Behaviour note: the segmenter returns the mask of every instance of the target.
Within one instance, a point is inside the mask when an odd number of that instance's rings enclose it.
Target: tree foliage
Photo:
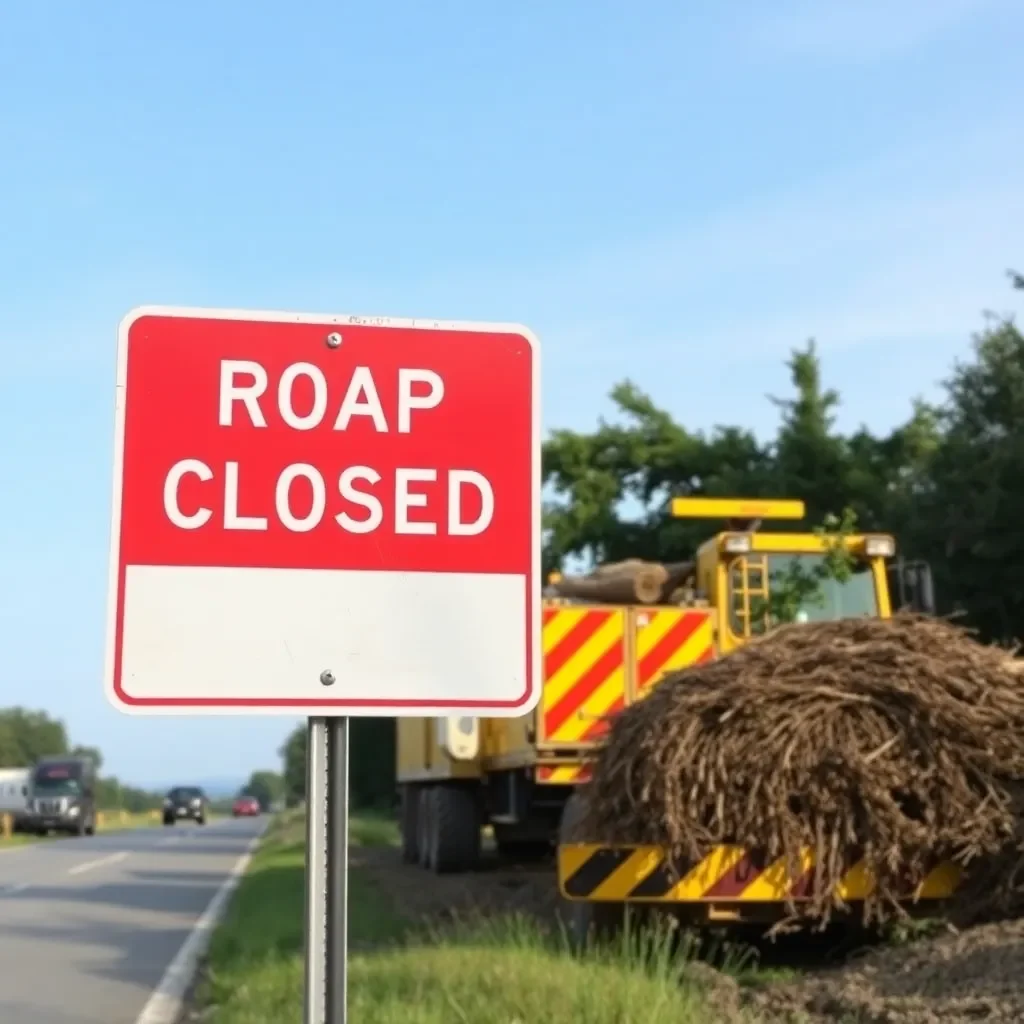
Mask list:
[[[307,725],[301,722],[288,736],[280,749],[280,755],[282,759],[282,774],[286,806],[292,807],[300,803],[305,798],[306,779]]]
[[[67,753],[69,749],[68,737],[64,724],[41,711],[27,709],[22,707],[14,707],[0,710],[0,767],[28,767],[42,757]]]
[[[1012,316],[988,316],[968,356],[954,365],[936,404],[914,401],[904,422],[883,435],[861,429],[845,435],[835,428],[840,392],[826,386],[822,364],[813,341],[794,351],[788,362],[792,394],[772,400],[781,417],[774,439],[762,443],[744,426],[720,426],[706,432],[690,431],[630,382],[621,382],[610,391],[615,416],[588,432],[555,430],[544,448],[544,480],[551,498],[545,503],[546,569],[562,568],[569,558],[595,562],[634,556],[677,560],[687,557],[719,524],[671,519],[667,505],[672,496],[796,497],[807,505],[807,521],[778,527],[805,531],[830,518],[853,517],[860,529],[894,533],[901,556],[930,562],[942,611],[959,611],[989,639],[1024,638],[1024,535],[1017,527],[1021,504],[1016,488],[1024,478],[1024,339]],[[1015,288],[1024,289],[1024,278],[1011,274]]]
[[[395,727],[393,718],[355,718],[349,722],[349,793],[352,806],[362,809],[390,807],[394,800]],[[290,733],[280,750],[285,801],[291,807],[305,799],[306,771],[307,727],[303,722]]]
[[[267,811],[284,796],[284,779],[282,775],[276,772],[265,770],[252,771],[249,779],[241,791],[241,795],[254,797],[259,803],[262,810]]]

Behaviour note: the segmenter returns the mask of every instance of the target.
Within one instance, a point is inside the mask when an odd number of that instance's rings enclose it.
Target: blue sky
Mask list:
[[[152,303],[525,321],[543,340],[545,426],[589,427],[606,412],[609,386],[629,375],[691,428],[738,422],[770,434],[776,413],[764,396],[785,391],[786,352],[813,334],[844,403],[842,426],[887,429],[904,417],[914,394],[930,395],[989,310],[1013,309],[1004,269],[1024,263],[1024,132],[1020,120],[1024,10],[1017,0],[926,0],[687,4],[562,1],[304,4],[296,15],[271,2],[21,4],[0,1],[0,577],[0,703],[26,703],[63,716],[75,740],[102,745],[109,769],[133,781],[236,774],[277,763],[276,749],[293,720],[136,719],[108,709],[101,688],[116,322],[133,305]]]

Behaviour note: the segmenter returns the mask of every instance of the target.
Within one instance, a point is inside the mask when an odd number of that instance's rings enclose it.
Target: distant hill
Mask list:
[[[235,796],[248,779],[219,777],[207,778],[193,778],[183,776],[177,779],[159,781],[148,783],[142,787],[148,790],[163,792],[177,785],[193,785],[202,788],[207,796],[213,799]]]

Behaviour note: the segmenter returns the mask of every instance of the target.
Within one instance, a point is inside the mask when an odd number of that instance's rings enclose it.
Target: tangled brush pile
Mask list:
[[[900,912],[896,901],[907,896],[908,879],[921,879],[941,856],[967,865],[999,862],[1000,887],[984,882],[988,900],[1008,899],[1015,867],[1024,864],[1021,819],[1024,772],[1024,680],[1005,651],[979,644],[965,631],[943,620],[901,615],[889,620],[859,619],[782,627],[725,658],[670,675],[646,699],[626,709],[614,721],[594,767],[579,835],[594,841],[658,844],[669,848],[677,864],[695,863],[715,844],[736,843],[789,861],[795,871],[801,849],[811,847],[815,855],[813,895],[801,914],[823,925],[842,904],[834,889],[850,865],[851,850],[858,850],[878,883],[864,915],[875,923]]]

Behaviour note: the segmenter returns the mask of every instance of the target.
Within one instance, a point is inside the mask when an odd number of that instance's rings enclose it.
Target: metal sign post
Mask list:
[[[347,913],[348,891],[348,717],[315,717],[308,720],[307,747],[307,790],[305,908],[305,975],[304,1024],[347,1024]]]

